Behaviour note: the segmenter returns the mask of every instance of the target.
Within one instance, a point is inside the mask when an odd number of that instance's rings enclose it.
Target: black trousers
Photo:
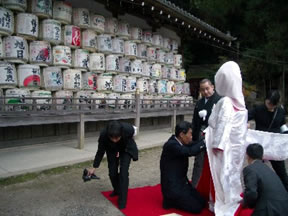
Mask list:
[[[281,180],[283,184],[287,191],[288,191],[288,177],[285,164],[285,161],[276,161],[270,160],[272,166],[274,170]]]
[[[127,200],[127,196],[129,181],[129,172],[128,172],[131,160],[131,155],[125,152],[121,152],[119,157],[117,157],[117,153],[115,152],[113,153],[107,153],[108,166],[109,172],[109,177],[114,190],[118,195],[119,193],[118,203],[119,207],[125,207],[126,205]]]

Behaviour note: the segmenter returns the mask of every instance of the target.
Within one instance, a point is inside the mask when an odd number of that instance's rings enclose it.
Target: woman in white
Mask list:
[[[214,211],[216,216],[233,216],[239,206],[239,202],[241,199],[240,195],[242,191],[241,182],[241,173],[246,146],[245,141],[247,129],[247,111],[245,107],[244,97],[242,91],[242,79],[240,69],[237,63],[230,61],[222,65],[215,76],[215,84],[217,93],[222,97],[215,106],[209,119],[209,125],[206,131],[206,140],[208,157],[215,190],[215,198]]]

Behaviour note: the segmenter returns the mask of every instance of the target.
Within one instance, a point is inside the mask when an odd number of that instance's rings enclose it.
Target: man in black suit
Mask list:
[[[193,129],[193,141],[198,141],[202,136],[203,131],[208,125],[208,120],[211,114],[213,106],[218,102],[221,97],[214,91],[214,86],[209,79],[204,79],[200,81],[200,92],[202,96],[202,97],[197,103],[194,110],[193,118],[192,123]],[[205,152],[202,152],[196,156],[194,162],[192,177],[192,181],[193,187],[197,185],[201,175],[203,167],[204,161]]]
[[[280,179],[274,172],[274,171],[262,162],[263,154],[263,148],[260,144],[254,143],[256,144],[251,144],[247,147],[246,152],[249,165],[245,167],[243,171],[245,188],[243,201],[242,202],[244,207],[254,208],[254,211],[252,215],[259,216],[288,216],[288,196],[287,192]]]
[[[200,213],[206,204],[205,200],[190,183],[187,178],[188,164],[188,157],[193,156],[205,150],[205,144],[203,140],[197,143],[192,144],[192,133],[191,124],[188,122],[184,121],[176,125],[175,131],[175,135],[172,135],[168,141],[164,144],[160,162],[161,180],[161,188],[163,196],[163,208],[166,209],[172,208],[176,208],[187,211],[193,213]]]
[[[126,207],[128,187],[129,183],[129,176],[128,169],[132,158],[134,161],[138,160],[138,149],[133,137],[135,131],[133,126],[128,123],[115,121],[111,121],[108,125],[100,134],[98,142],[98,149],[94,159],[93,168],[89,169],[89,175],[94,174],[96,168],[98,168],[103,157],[106,152],[108,163],[109,175],[113,188],[113,193],[109,196],[115,196],[119,195],[118,202],[119,209],[122,209]]]

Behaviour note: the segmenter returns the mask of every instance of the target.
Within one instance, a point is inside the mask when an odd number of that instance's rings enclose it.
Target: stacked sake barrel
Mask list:
[[[132,105],[135,89],[139,88],[143,98],[154,99],[175,97],[179,98],[191,95],[188,86],[185,82],[185,72],[182,68],[182,56],[178,53],[178,44],[176,40],[164,37],[160,33],[155,33],[136,27],[112,17],[106,17],[91,12],[86,8],[74,8],[68,3],[64,1],[40,0],[3,0],[0,9],[0,92],[7,97],[6,103],[20,104],[8,107],[8,110],[21,111],[29,109],[20,105],[25,103],[32,104],[34,97],[39,97],[36,101],[38,110],[50,110],[52,101],[51,96],[56,97],[57,109],[62,110],[70,110],[74,97],[79,109],[100,108],[105,102],[111,107],[115,107],[115,99],[119,99],[122,108],[128,108]]]

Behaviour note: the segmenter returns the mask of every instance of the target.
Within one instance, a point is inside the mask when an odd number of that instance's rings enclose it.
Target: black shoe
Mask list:
[[[168,202],[165,198],[163,201],[162,207],[163,205],[163,209],[167,209],[165,210],[172,208],[171,204],[169,202],[169,200]]]
[[[108,196],[113,197],[120,195],[116,192],[114,191]]]
[[[126,206],[125,204],[119,204],[118,207],[119,209],[123,209],[127,207]]]

